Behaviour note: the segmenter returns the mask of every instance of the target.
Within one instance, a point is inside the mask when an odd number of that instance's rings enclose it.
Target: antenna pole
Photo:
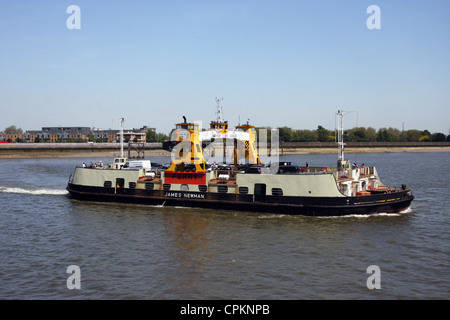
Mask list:
[[[124,157],[123,150],[123,134],[124,136],[123,128],[124,118],[121,118],[120,121],[121,125],[120,138],[120,149],[121,147],[120,157],[122,158]]]
[[[343,115],[343,110],[338,110],[337,117],[338,115],[338,159],[339,161],[343,161],[344,159],[344,138],[343,140],[344,134],[344,130],[343,119],[344,113]]]

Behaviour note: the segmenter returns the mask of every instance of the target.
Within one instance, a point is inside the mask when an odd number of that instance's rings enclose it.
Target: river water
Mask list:
[[[400,214],[380,214],[376,216],[354,216],[334,218],[303,217],[215,210],[159,207],[141,205],[85,202],[70,199],[65,190],[68,179],[76,165],[102,160],[106,163],[112,159],[85,158],[55,159],[0,159],[0,230],[0,299],[271,299],[275,300],[310,299],[448,299],[450,286],[449,235],[449,209],[450,153],[347,154],[350,161],[376,166],[383,183],[390,185],[408,185],[416,198],[409,209]],[[301,165],[322,166],[335,164],[336,155],[292,155],[281,158]],[[372,265],[378,266],[378,273],[367,272]],[[77,266],[79,271],[68,273],[68,266]],[[375,284],[375,278],[380,287],[369,289],[368,283]],[[79,289],[68,289],[72,284],[80,284]],[[169,159],[156,158],[152,161],[165,162]]]

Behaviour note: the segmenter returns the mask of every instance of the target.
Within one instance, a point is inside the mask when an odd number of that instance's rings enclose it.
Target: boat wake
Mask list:
[[[67,190],[55,189],[27,189],[12,187],[8,187],[0,186],[0,193],[9,193],[22,194],[43,195],[64,195],[68,193]]]
[[[330,216],[316,217],[319,218],[330,218],[334,219],[336,218],[340,219],[351,218],[359,218],[363,219],[377,217],[395,217],[402,216],[408,213],[412,212],[411,208],[408,208],[404,210],[397,213],[391,213],[383,212],[371,214],[353,214],[338,216]]]
[[[160,205],[156,205],[156,207],[164,207],[164,205],[166,201],[165,201]]]
[[[411,213],[412,211],[411,207],[408,207],[408,208],[402,211],[400,211],[400,214]]]

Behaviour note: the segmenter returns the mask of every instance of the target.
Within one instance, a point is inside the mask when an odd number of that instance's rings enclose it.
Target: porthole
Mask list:
[[[218,187],[218,192],[221,193],[227,193],[228,191],[228,187],[226,186],[221,185],[219,186]]]
[[[283,190],[280,188],[272,188],[272,195],[275,196],[283,196]]]
[[[248,187],[239,187],[239,193],[242,194],[248,194],[249,190]]]

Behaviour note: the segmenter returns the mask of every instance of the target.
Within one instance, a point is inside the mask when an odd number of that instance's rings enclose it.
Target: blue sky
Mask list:
[[[13,124],[25,130],[39,129],[43,126],[85,126],[119,129],[119,119],[124,116],[126,128],[150,126],[166,134],[184,115],[190,120],[202,120],[205,127],[214,117],[216,96],[223,99],[224,116],[233,126],[248,119],[256,126],[289,127],[296,129],[316,129],[319,124],[331,130],[335,128],[335,114],[338,109],[352,111],[345,120],[346,127],[389,127],[425,130],[450,134],[450,0],[411,1],[401,0],[307,1],[196,0],[184,1],[97,1],[93,0],[13,1],[0,0],[0,131]],[[66,22],[71,15],[65,11],[72,4],[79,5],[81,29],[68,30]],[[371,5],[380,6],[381,29],[368,29],[365,22],[372,15],[365,11]]]

